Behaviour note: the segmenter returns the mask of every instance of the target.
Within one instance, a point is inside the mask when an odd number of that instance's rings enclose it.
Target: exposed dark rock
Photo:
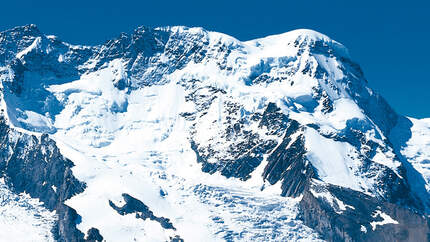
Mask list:
[[[9,88],[11,92],[17,95],[20,95],[22,91],[23,87],[24,79],[24,73],[27,69],[22,63],[19,59],[14,59],[10,64],[10,69],[13,76],[12,80],[7,80],[7,82],[4,82]]]
[[[304,137],[300,134],[296,134],[294,138],[293,135],[301,130],[299,123],[293,120],[290,120],[287,126],[282,143],[273,151],[267,159],[268,162],[263,173],[263,177],[271,184],[274,184],[282,180],[282,189],[281,196],[290,196],[295,197],[300,195],[308,186],[311,178],[316,177],[316,174],[313,167],[306,157],[306,150],[304,146]]]
[[[216,159],[220,152],[211,146],[203,147],[191,139],[191,147],[197,155],[197,161],[202,164],[202,170],[211,174],[220,171],[223,176],[230,177],[235,177],[244,180],[249,179],[250,175],[263,160],[263,155],[269,153],[277,144],[276,140],[272,139],[263,139],[257,133],[252,130],[242,128],[243,124],[249,122],[259,122],[259,127],[265,127],[267,135],[276,135],[280,136],[284,128],[286,117],[273,103],[270,103],[262,115],[253,115],[249,117],[242,117],[238,113],[242,112],[240,107],[233,103],[226,103],[227,111],[229,114],[225,123],[225,136],[219,137],[233,144],[227,149],[227,154],[222,154],[225,158],[219,159],[215,162],[209,162],[209,159]],[[236,116],[242,118],[235,118]]]
[[[365,177],[374,177],[378,182],[374,188],[379,196],[389,202],[399,204],[420,211],[424,211],[425,208],[423,202],[414,195],[409,180],[414,178],[407,174],[407,165],[409,164],[404,162],[396,171],[397,175],[393,170],[386,166],[373,161],[378,149],[385,152],[392,148],[391,142],[380,144],[366,137],[366,131],[369,130],[370,124],[364,120],[351,119],[347,121],[347,125],[345,129],[336,134],[327,135],[321,134],[326,137],[336,141],[348,143],[355,147],[362,152],[359,157],[361,161],[360,174]],[[401,161],[396,154],[392,159],[400,163]]]
[[[30,24],[29,25],[21,26],[2,32],[0,32],[0,65],[7,65],[10,61],[14,60],[17,53],[25,49],[31,45],[37,37],[41,37],[42,34],[35,24]]]
[[[301,216],[306,225],[314,229],[322,235],[325,240],[332,241],[429,241],[429,219],[425,216],[395,204],[382,201],[376,198],[345,188],[329,185],[322,187],[319,185],[312,185],[311,190],[304,191],[302,200],[299,205],[301,210]],[[345,210],[339,210],[338,204],[333,205],[323,196],[317,196],[313,195],[321,192],[329,194],[347,205]],[[397,222],[378,225],[371,223],[384,221],[384,218],[378,213],[383,212]]]
[[[99,230],[95,228],[92,228],[88,230],[86,240],[89,242],[99,242],[103,241],[103,236],[101,235],[100,234]]]
[[[281,109],[277,107],[275,103],[269,103],[266,108],[264,112],[260,122],[259,125],[260,128],[264,127],[268,130],[267,134],[270,135],[274,135],[281,136],[286,128],[289,122],[290,121],[286,115],[282,113]]]
[[[122,195],[125,201],[125,205],[121,207],[116,206],[113,202],[109,200],[109,205],[120,214],[123,215],[134,213],[136,214],[136,218],[139,218],[143,220],[149,219],[158,222],[163,228],[176,230],[173,225],[168,218],[160,217],[155,216],[151,210],[144,203],[137,199],[129,195],[124,193]]]
[[[59,241],[83,241],[83,234],[76,227],[76,222],[79,215],[74,210],[63,203],[66,200],[84,190],[85,184],[78,181],[73,175],[71,169],[73,163],[61,155],[54,141],[49,138],[46,134],[39,138],[35,136],[26,135],[10,129],[6,124],[4,118],[0,115],[0,138],[2,141],[0,147],[0,171],[7,184],[16,193],[27,192],[32,198],[38,198],[42,201],[44,206],[50,210],[55,210],[59,217],[58,224],[53,228],[54,237]]]
[[[171,238],[171,242],[184,242],[184,240],[180,237],[176,235],[175,237]]]

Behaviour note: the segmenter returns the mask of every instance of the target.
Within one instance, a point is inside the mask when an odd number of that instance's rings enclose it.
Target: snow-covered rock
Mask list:
[[[1,129],[2,151],[0,166],[8,194],[28,193],[33,199],[39,199],[48,211],[55,211],[56,215],[43,214],[46,224],[35,231],[35,236],[45,235],[50,225],[53,239],[71,241],[90,240],[123,241],[212,241],[359,240],[428,239],[428,225],[430,174],[427,167],[430,156],[430,126],[427,120],[409,119],[396,114],[383,98],[369,88],[360,67],[354,62],[343,45],[320,33],[310,30],[299,30],[244,42],[223,34],[187,27],[138,28],[131,34],[124,34],[99,46],[75,46],[61,41],[58,37],[43,35],[34,24],[0,32]],[[33,212],[42,211],[40,207],[34,206]],[[388,235],[390,228],[396,232]]]

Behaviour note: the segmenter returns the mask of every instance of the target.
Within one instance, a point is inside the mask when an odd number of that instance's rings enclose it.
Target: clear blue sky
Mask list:
[[[37,24],[41,30],[47,34],[55,34],[65,41],[76,44],[99,44],[116,36],[121,32],[129,32],[139,25],[154,26],[178,25],[197,26],[231,35],[241,40],[246,40],[289,31],[298,28],[310,28],[325,34],[347,46],[354,60],[360,64],[371,86],[385,97],[395,110],[402,114],[414,117],[430,117],[430,16],[430,1],[425,0],[391,1],[339,1],[308,0],[258,1],[219,0],[215,1],[133,1],[127,0],[113,1],[109,0],[41,1],[20,0],[22,1],[5,1],[1,2],[0,31],[19,25],[31,23]]]

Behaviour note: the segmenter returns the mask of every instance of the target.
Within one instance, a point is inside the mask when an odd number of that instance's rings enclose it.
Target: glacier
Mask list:
[[[294,241],[429,241],[430,120],[405,117],[396,113],[382,97],[371,89],[359,65],[354,62],[343,45],[318,32],[303,29],[243,42],[224,34],[181,26],[152,28],[140,27],[130,34],[125,33],[99,46],[71,45],[52,35],[45,35],[34,25],[27,25],[0,32],[0,127],[1,215],[8,219],[1,221],[10,232],[8,240],[33,241]]]

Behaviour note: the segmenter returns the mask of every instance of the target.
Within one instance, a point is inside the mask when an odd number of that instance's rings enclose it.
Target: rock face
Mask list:
[[[85,189],[85,184],[77,180],[73,175],[71,169],[73,163],[61,155],[54,141],[45,134],[38,137],[31,135],[23,134],[11,129],[6,125],[3,116],[0,120],[1,153],[2,155],[0,162],[0,171],[5,182],[10,187],[17,193],[27,193],[43,202],[45,207],[51,210],[55,210],[58,216],[58,222],[53,229],[54,236],[58,241],[66,240],[77,241],[83,239],[83,233],[76,229],[75,222],[79,216],[75,210],[64,204],[64,201],[81,192]]]
[[[270,184],[274,184],[282,180],[282,191],[281,195],[296,197],[302,194],[302,193],[309,185],[310,179],[314,177],[315,173],[314,169],[307,160],[305,155],[306,151],[304,144],[304,137],[300,133],[300,127],[298,122],[291,120],[287,127],[285,134],[282,141],[276,149],[272,151],[270,155],[267,159],[268,163],[264,170],[263,177],[268,180]]]
[[[430,135],[430,121],[410,119],[397,114],[381,96],[371,90],[359,66],[350,57],[345,47],[326,36],[310,30],[298,30],[279,35],[243,42],[226,35],[198,28],[176,27],[152,28],[140,27],[131,34],[123,34],[98,46],[76,46],[61,41],[58,37],[45,35],[33,24],[0,32],[0,182],[3,202],[11,193],[23,201],[40,201],[32,209],[39,206],[53,212],[54,226],[47,224],[53,240],[62,241],[293,241],[300,240],[355,241],[429,241],[430,181],[429,159]],[[8,214],[13,214],[8,223],[20,224],[19,214],[13,208]],[[2,202],[1,207],[11,204],[22,209],[23,203]],[[0,216],[9,218],[4,210],[0,208]],[[37,232],[42,226],[32,225]]]
[[[307,224],[323,234],[323,238],[329,241],[373,241],[377,240],[386,241],[427,241],[429,231],[428,222],[428,218],[408,209],[403,208],[395,204],[380,201],[372,197],[339,187],[323,187],[313,186],[311,190],[304,193],[303,198],[300,203],[303,218]],[[342,201],[343,205],[328,200],[324,197],[324,193],[330,193],[336,196],[337,201]],[[345,208],[340,207],[346,204]]]

